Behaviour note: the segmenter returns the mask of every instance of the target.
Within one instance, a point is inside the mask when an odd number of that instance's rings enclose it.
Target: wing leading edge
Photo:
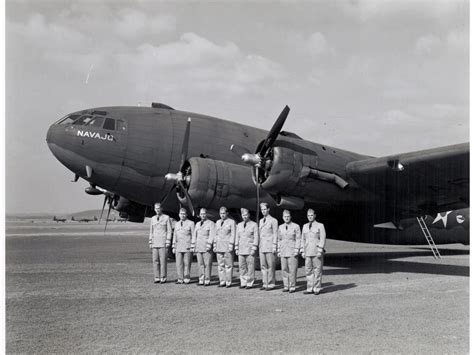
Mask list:
[[[380,208],[385,217],[392,217],[396,219],[411,217],[469,207],[469,143],[455,145],[377,158],[373,158],[347,163],[346,170],[349,176],[362,188],[371,192],[374,196],[374,201]]]

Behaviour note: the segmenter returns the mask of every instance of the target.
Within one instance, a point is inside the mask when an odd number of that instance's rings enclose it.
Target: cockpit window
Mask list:
[[[117,120],[116,123],[116,130],[119,131],[125,131],[126,129],[125,122],[122,120]]]
[[[104,117],[99,116],[95,116],[85,125],[101,128],[104,121]]]
[[[60,120],[55,123],[58,124],[64,125],[73,123],[80,115],[81,114],[70,114],[66,116],[60,119]]]
[[[75,121],[74,120],[74,125],[77,126],[85,125],[89,123],[92,119],[92,116],[90,115],[82,115],[82,116]]]
[[[105,121],[103,128],[106,130],[115,130],[115,120],[110,118],[106,118]]]

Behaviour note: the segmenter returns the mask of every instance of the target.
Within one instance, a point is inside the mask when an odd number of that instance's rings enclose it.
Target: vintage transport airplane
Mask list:
[[[317,210],[318,219],[325,223],[329,238],[350,241],[393,244],[426,244],[425,237],[417,225],[417,217],[423,217],[436,243],[469,243],[469,143],[377,158],[358,154],[305,140],[293,133],[281,130],[290,110],[286,106],[269,132],[248,126],[208,116],[175,110],[164,104],[153,103],[151,107],[114,107],[94,108],[72,113],[51,125],[47,134],[48,146],[57,159],[75,174],[75,182],[80,177],[90,182],[85,192],[95,195],[105,194],[103,208],[107,203],[131,222],[143,222],[144,217],[153,215],[153,202],[162,201],[165,211],[175,217],[180,204],[185,206],[192,214],[197,207],[206,207],[216,217],[219,206],[226,205],[235,217],[243,206],[256,213],[257,201],[267,201],[270,205],[274,216],[280,217],[283,209],[292,209],[294,221],[305,223],[306,208]]]

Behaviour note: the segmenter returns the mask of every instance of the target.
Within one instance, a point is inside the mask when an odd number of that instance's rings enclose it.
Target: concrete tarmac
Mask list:
[[[6,353],[93,353],[98,352],[133,353],[261,353],[265,352],[314,353],[469,353],[469,247],[459,245],[439,246],[443,260],[435,261],[428,246],[404,247],[357,244],[328,240],[322,293],[318,296],[302,294],[305,288],[304,267],[298,269],[298,292],[291,294],[281,292],[281,273],[277,271],[278,289],[268,292],[259,290],[260,280],[253,290],[238,289],[238,264],[234,269],[235,286],[228,289],[217,288],[216,262],[213,269],[213,287],[197,287],[197,264],[192,265],[192,284],[176,286],[176,269],[173,260],[169,264],[168,284],[154,284],[146,225],[112,223],[104,236],[103,225],[89,224],[7,220],[6,243]],[[257,281],[262,279],[257,271]]]

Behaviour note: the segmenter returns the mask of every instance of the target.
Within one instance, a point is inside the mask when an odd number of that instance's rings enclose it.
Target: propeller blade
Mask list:
[[[182,182],[183,181],[178,181],[179,187],[180,185],[180,190],[183,191],[186,197],[186,202],[188,210],[189,211],[191,212],[192,216],[195,216],[195,214],[191,199],[189,195]]]
[[[107,228],[107,227],[110,214],[111,209],[112,205],[111,207],[112,204],[110,202],[107,215],[106,222],[104,230],[104,236]]]
[[[278,118],[269,132],[267,137],[262,145],[261,150],[257,153],[261,156],[264,157],[268,150],[273,144],[277,138],[288,116],[290,109],[287,105],[285,107],[280,114]]]
[[[103,212],[104,212],[105,205],[108,199],[108,196],[104,196],[104,200],[101,212],[99,219],[98,224],[100,224],[102,216],[103,216]]]
[[[184,164],[187,159],[188,151],[189,140],[190,132],[191,118],[189,117],[187,122],[183,143],[181,154],[180,170],[180,172],[183,167]]]
[[[159,203],[163,205],[172,191],[176,188],[176,184],[175,186],[174,182],[170,189],[167,193],[162,199]]]
[[[256,218],[256,222],[259,223],[259,217],[260,199],[260,191],[259,172],[259,167],[257,166],[254,168],[256,169],[255,173],[256,177],[256,185],[257,191],[256,189],[257,195],[257,201]]]
[[[241,157],[245,154],[251,154],[249,150],[247,148],[234,144],[233,143],[230,147],[230,150],[234,153],[240,157]]]

